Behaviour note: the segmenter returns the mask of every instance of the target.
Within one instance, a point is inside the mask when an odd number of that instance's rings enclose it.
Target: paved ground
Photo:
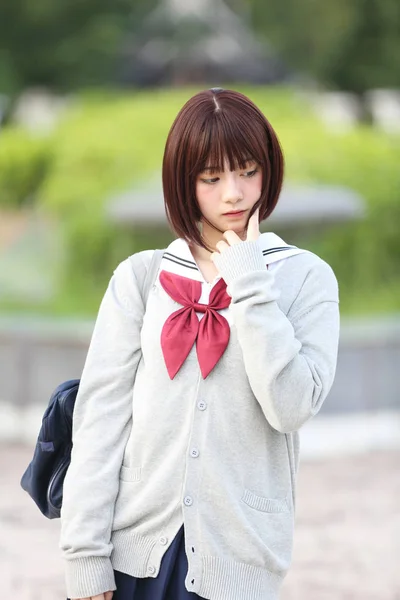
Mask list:
[[[297,520],[293,566],[284,584],[281,600],[400,600],[400,451],[376,451],[360,455],[302,463],[298,483]],[[19,478],[30,458],[31,448],[16,446],[0,446],[0,576],[2,591],[1,597],[8,600],[64,600],[63,567],[58,548],[58,522],[45,520],[26,494],[19,489]]]

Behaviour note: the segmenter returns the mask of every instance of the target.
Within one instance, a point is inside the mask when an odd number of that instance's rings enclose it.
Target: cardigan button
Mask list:
[[[159,543],[162,545],[166,545],[168,542],[168,538],[164,536],[163,536],[159,539]]]
[[[193,500],[192,497],[188,496],[187,495],[184,499],[184,504],[187,506],[191,506],[193,504]]]
[[[199,401],[197,405],[198,409],[202,411],[206,410],[207,406],[207,404],[206,402],[202,400],[203,401]]]
[[[196,448],[192,448],[190,452],[190,456],[194,458],[197,458],[199,455],[200,454],[198,449]]]
[[[151,574],[155,574],[156,570],[156,568],[155,567],[151,565],[151,566],[148,567],[148,572]]]

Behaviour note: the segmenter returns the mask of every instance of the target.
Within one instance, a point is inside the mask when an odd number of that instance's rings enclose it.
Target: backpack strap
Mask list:
[[[146,307],[148,295],[156,277],[164,252],[164,250],[157,249],[155,250],[145,250],[137,253],[129,257],[130,262],[141,291],[142,300],[145,307]]]
[[[142,293],[144,301],[146,307],[149,292],[156,278],[159,268],[164,252],[165,250],[155,249],[149,265],[147,271],[145,279]]]

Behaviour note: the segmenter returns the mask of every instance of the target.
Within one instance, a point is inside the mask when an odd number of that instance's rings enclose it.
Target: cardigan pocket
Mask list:
[[[242,496],[242,501],[250,507],[258,511],[269,513],[281,513],[290,512],[290,509],[287,497],[283,498],[271,498],[259,496],[253,492],[247,489],[246,488]]]
[[[122,466],[120,472],[120,480],[127,482],[136,482],[141,480],[141,467],[130,467]]]
[[[114,507],[114,511],[112,527],[112,531],[123,529],[127,527],[131,527],[133,523],[133,514],[137,517],[139,513],[137,509],[138,498],[142,489],[141,467],[132,467],[122,466],[120,471],[119,480],[119,488]]]
[[[290,496],[270,497],[258,495],[246,487],[241,496],[241,501],[243,508],[242,518],[246,520],[246,534],[249,540],[249,546],[242,558],[251,555],[254,562],[260,563],[268,571],[282,576],[289,569],[292,554],[294,522]]]

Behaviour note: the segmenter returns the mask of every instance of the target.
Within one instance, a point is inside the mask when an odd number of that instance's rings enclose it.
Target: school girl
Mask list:
[[[276,600],[291,561],[300,427],[318,412],[334,380],[338,345],[339,321],[337,281],[329,265],[313,253],[288,245],[272,232],[260,234],[259,223],[268,218],[277,204],[283,177],[283,157],[277,137],[268,120],[248,98],[237,92],[215,88],[194,95],[181,109],[168,135],[163,162],[163,185],[166,213],[176,238],[164,251],[147,298],[143,297],[143,275],[139,265],[149,268],[154,251],[144,251],[125,259],[115,270],[101,304],[83,372],[74,415],[72,460],[64,484],[61,543],[66,565],[67,594],[70,599],[115,600]]]

